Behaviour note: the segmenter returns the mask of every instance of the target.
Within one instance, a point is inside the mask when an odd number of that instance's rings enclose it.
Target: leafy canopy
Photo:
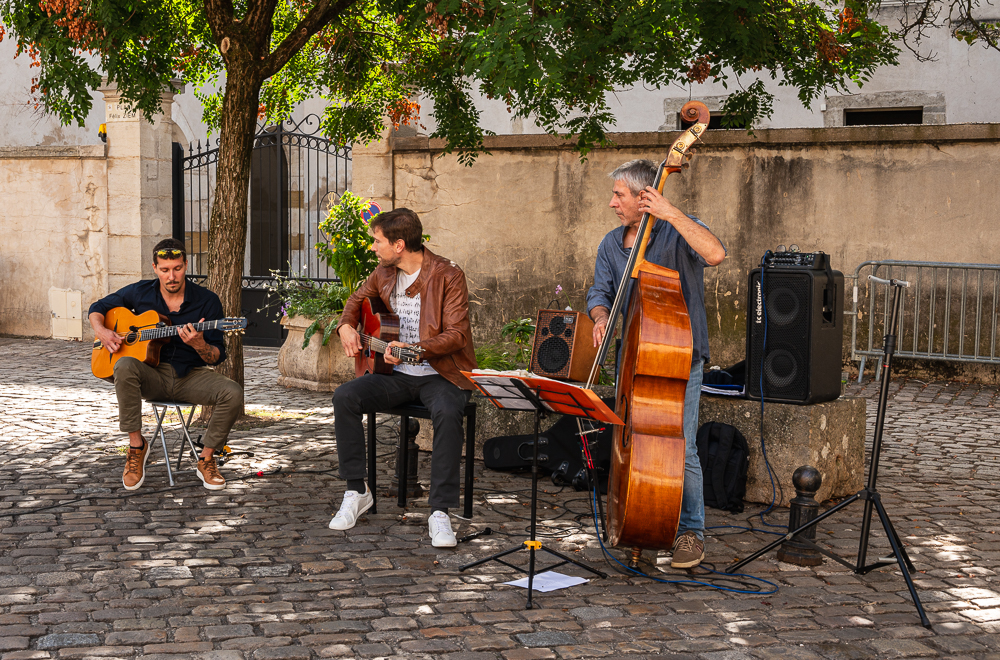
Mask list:
[[[417,121],[420,108],[410,100],[419,91],[433,102],[436,129],[431,137],[441,137],[468,162],[481,150],[484,135],[475,101],[477,93],[505,102],[513,115],[532,119],[549,133],[570,136],[582,152],[606,141],[605,132],[615,124],[608,100],[615,91],[639,84],[661,86],[717,79],[733,91],[723,110],[748,126],[771,112],[773,98],[760,80],[765,77],[795,88],[805,105],[828,89],[843,90],[851,83],[864,83],[878,66],[895,63],[896,52],[887,29],[869,17],[870,3],[782,0],[340,0],[89,0],[0,0],[2,19],[38,66],[37,100],[66,123],[84,121],[102,73],[120,88],[125,103],[150,116],[159,110],[160,91],[178,76],[191,85],[204,105],[206,123],[218,128],[226,79],[238,73],[233,67],[253,68],[261,83],[257,111],[263,120],[284,119],[304,98],[321,97],[329,104],[322,121],[325,134],[341,142],[377,139],[387,114],[395,124]],[[247,27],[271,15],[263,37]],[[249,48],[255,59],[232,57],[238,48]]]

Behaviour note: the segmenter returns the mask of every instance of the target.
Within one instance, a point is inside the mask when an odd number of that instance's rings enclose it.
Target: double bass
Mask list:
[[[606,529],[611,547],[633,547],[632,565],[636,564],[641,549],[671,549],[678,529],[683,491],[686,445],[683,430],[685,392],[691,369],[693,342],[689,317],[678,272],[645,260],[645,251],[655,219],[644,213],[638,228],[637,239],[619,285],[606,332],[588,381],[588,387],[593,383],[610,347],[615,321],[628,300],[616,388],[616,412],[625,425],[614,427],[611,477],[609,486]],[[682,170],[690,157],[688,151],[706,129],[711,115],[703,103],[691,100],[682,108],[681,117],[693,124],[675,141],[657,173],[655,185],[661,195],[668,175]]]

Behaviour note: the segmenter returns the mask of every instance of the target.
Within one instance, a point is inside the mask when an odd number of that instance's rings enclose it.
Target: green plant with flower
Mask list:
[[[319,225],[320,230],[325,233],[329,240],[317,243],[315,247],[319,256],[327,263],[348,290],[353,293],[378,265],[378,258],[370,248],[372,243],[368,222],[363,217],[370,207],[371,202],[348,191],[341,196],[338,203],[332,207],[328,215]]]
[[[344,305],[351,292],[345,285],[335,282],[316,282],[308,278],[296,275],[286,276],[277,271],[271,271],[273,281],[265,286],[270,295],[281,300],[281,315],[292,317],[297,316],[312,319],[312,323],[305,330],[302,348],[306,348],[315,333],[324,328],[323,345],[327,344],[335,326],[334,320],[343,311]]]
[[[531,346],[535,330],[533,319],[526,317],[511,319],[501,327],[501,336],[506,340],[513,343],[515,347],[514,361],[526,368],[530,364],[531,356]]]
[[[315,245],[319,258],[324,260],[340,281],[323,283],[299,276],[285,276],[273,271],[274,283],[267,286],[269,292],[280,300],[282,313],[289,316],[301,316],[313,320],[305,330],[302,348],[306,348],[315,333],[323,329],[323,345],[327,345],[335,326],[335,320],[343,310],[346,300],[374,270],[378,263],[378,258],[370,249],[371,239],[364,213],[369,210],[370,202],[348,191],[343,194],[319,226],[329,240]]]

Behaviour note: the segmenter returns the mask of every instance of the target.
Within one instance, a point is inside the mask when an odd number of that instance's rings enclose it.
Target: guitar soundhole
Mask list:
[[[129,345],[134,344],[137,340],[137,333],[129,332],[125,337],[125,343]]]

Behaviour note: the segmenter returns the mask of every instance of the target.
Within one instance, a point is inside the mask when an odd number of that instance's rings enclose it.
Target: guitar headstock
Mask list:
[[[234,334],[232,333],[244,334],[244,331],[248,324],[247,319],[243,317],[227,317],[220,320],[217,328],[226,334]]]
[[[421,347],[415,345],[413,346],[401,347],[397,346],[392,348],[392,354],[404,363],[409,364],[419,364],[423,362],[421,355],[425,350]]]

